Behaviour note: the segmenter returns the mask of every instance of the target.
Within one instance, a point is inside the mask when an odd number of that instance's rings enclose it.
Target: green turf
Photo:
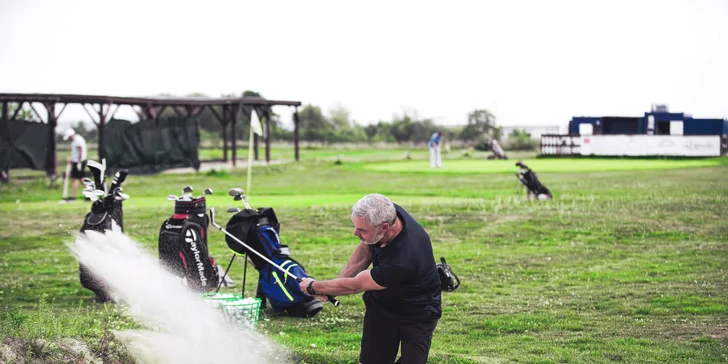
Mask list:
[[[527,159],[522,161],[530,168],[540,173],[555,172],[597,172],[664,169],[714,166],[726,163],[724,158],[712,158],[708,159],[684,160],[663,160],[651,159],[645,160],[631,159]],[[515,160],[455,160],[449,161],[445,160],[442,168],[431,169],[427,161],[404,161],[366,165],[365,169],[373,171],[404,172],[451,173],[513,173]]]
[[[331,278],[340,270],[356,243],[349,219],[350,205],[365,193],[383,192],[408,209],[430,232],[436,257],[445,256],[463,281],[456,292],[444,293],[444,313],[433,338],[431,357],[433,363],[507,362],[536,363],[686,362],[691,363],[725,362],[728,357],[728,294],[726,272],[728,265],[728,167],[725,159],[685,160],[531,160],[527,162],[556,196],[555,201],[527,202],[515,179],[513,161],[446,160],[448,167],[472,165],[501,166],[500,173],[473,172],[448,174],[430,170],[425,158],[405,163],[410,173],[393,173],[391,160],[381,162],[374,152],[355,163],[334,164],[329,160],[310,159],[301,163],[256,168],[251,204],[274,206],[282,224],[282,240],[291,246],[294,255],[315,278]],[[79,227],[89,203],[57,204],[61,188],[47,189],[47,179],[14,180],[0,189],[0,340],[75,338],[87,342],[95,354],[126,360],[109,330],[138,327],[123,311],[91,303],[92,294],[78,284],[78,266],[63,244]],[[279,317],[265,311],[258,330],[289,348],[302,363],[356,363],[363,308],[360,296],[343,297],[339,308],[328,305],[317,317],[307,320]],[[216,192],[209,205],[223,209],[236,204],[222,195],[228,188],[245,186],[245,170],[180,175],[130,176],[124,190],[133,197],[125,205],[126,232],[154,252],[161,222],[173,212],[167,194],[179,194],[183,185],[192,184],[198,191],[211,186]],[[210,230],[210,251],[217,260],[225,263],[229,257],[221,232]],[[36,348],[27,341],[27,356],[31,362],[70,362]],[[234,263],[233,278],[240,282],[243,264]],[[254,273],[248,272],[247,295],[254,291]]]

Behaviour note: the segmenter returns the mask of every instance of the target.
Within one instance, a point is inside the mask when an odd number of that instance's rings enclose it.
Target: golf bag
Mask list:
[[[288,273],[300,278],[308,277],[304,267],[290,256],[290,251],[287,245],[282,245],[279,238],[280,226],[273,208],[259,208],[258,210],[250,209],[245,209],[232,216],[225,229],[234,236],[244,242],[253,249],[284,269]],[[243,246],[227,235],[226,241],[230,249],[239,254],[245,254],[252,262],[259,274],[257,293],[257,297],[263,300],[263,306],[268,299],[275,312],[285,312],[292,317],[314,317],[323,307],[321,301],[302,292],[297,281],[287,274],[279,271],[255,253],[251,253]]]
[[[91,170],[95,180],[92,187],[90,182],[83,193],[88,196],[92,196],[96,199],[92,204],[90,212],[85,216],[83,225],[79,232],[92,231],[103,232],[111,230],[117,230],[123,232],[123,216],[121,186],[129,171],[123,170],[117,172],[112,182],[110,189],[111,193],[106,193],[104,172],[105,173],[104,167],[100,164],[90,161],[88,167]],[[101,280],[91,274],[91,273],[82,263],[79,268],[80,273],[79,276],[81,285],[95,293],[95,301],[101,303],[107,302],[111,301],[111,296]],[[100,193],[104,192],[105,194],[102,199],[98,199],[93,195],[97,191]]]
[[[209,255],[208,246],[208,236],[209,218],[206,213],[206,202],[204,196],[193,199],[177,199],[173,216],[164,221],[160,229],[158,246],[159,258],[162,263],[170,272],[179,277],[195,292],[209,292],[217,287],[219,279],[218,271],[213,258]]]
[[[442,290],[451,292],[458,288],[460,284],[459,278],[457,276],[452,270],[450,266],[446,262],[445,258],[441,256],[440,261],[436,266],[440,277],[441,285]]]
[[[492,155],[487,157],[487,159],[491,160],[496,159],[501,159],[506,160],[508,159],[503,149],[497,141],[497,140],[493,139],[491,142],[491,150],[493,153]]]
[[[515,165],[521,168],[516,175],[520,182],[526,187],[527,191],[527,197],[529,200],[532,193],[536,199],[541,200],[552,199],[553,197],[549,189],[544,186],[533,171],[520,161],[518,161]]]

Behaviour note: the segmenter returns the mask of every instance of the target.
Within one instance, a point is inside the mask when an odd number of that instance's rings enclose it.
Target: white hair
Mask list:
[[[393,202],[385,196],[380,194],[370,194],[361,198],[352,208],[352,218],[363,218],[374,227],[378,227],[386,222],[392,224],[396,218],[396,211]]]

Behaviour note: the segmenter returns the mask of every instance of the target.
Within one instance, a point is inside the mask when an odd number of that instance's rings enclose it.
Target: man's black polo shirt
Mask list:
[[[402,222],[402,230],[389,245],[381,248],[379,243],[368,246],[373,267],[371,273],[373,280],[387,289],[376,291],[368,291],[362,296],[368,309],[374,309],[393,318],[417,320],[429,320],[441,318],[441,285],[434,258],[430,238],[422,226],[406,211],[401,207],[395,204],[395,208],[398,216]]]

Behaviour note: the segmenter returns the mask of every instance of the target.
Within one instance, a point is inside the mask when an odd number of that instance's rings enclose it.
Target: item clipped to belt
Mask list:
[[[451,267],[447,264],[445,258],[441,256],[440,261],[437,265],[438,272],[440,277],[442,290],[450,292],[458,288],[460,284],[460,281],[456,274],[452,271]]]

